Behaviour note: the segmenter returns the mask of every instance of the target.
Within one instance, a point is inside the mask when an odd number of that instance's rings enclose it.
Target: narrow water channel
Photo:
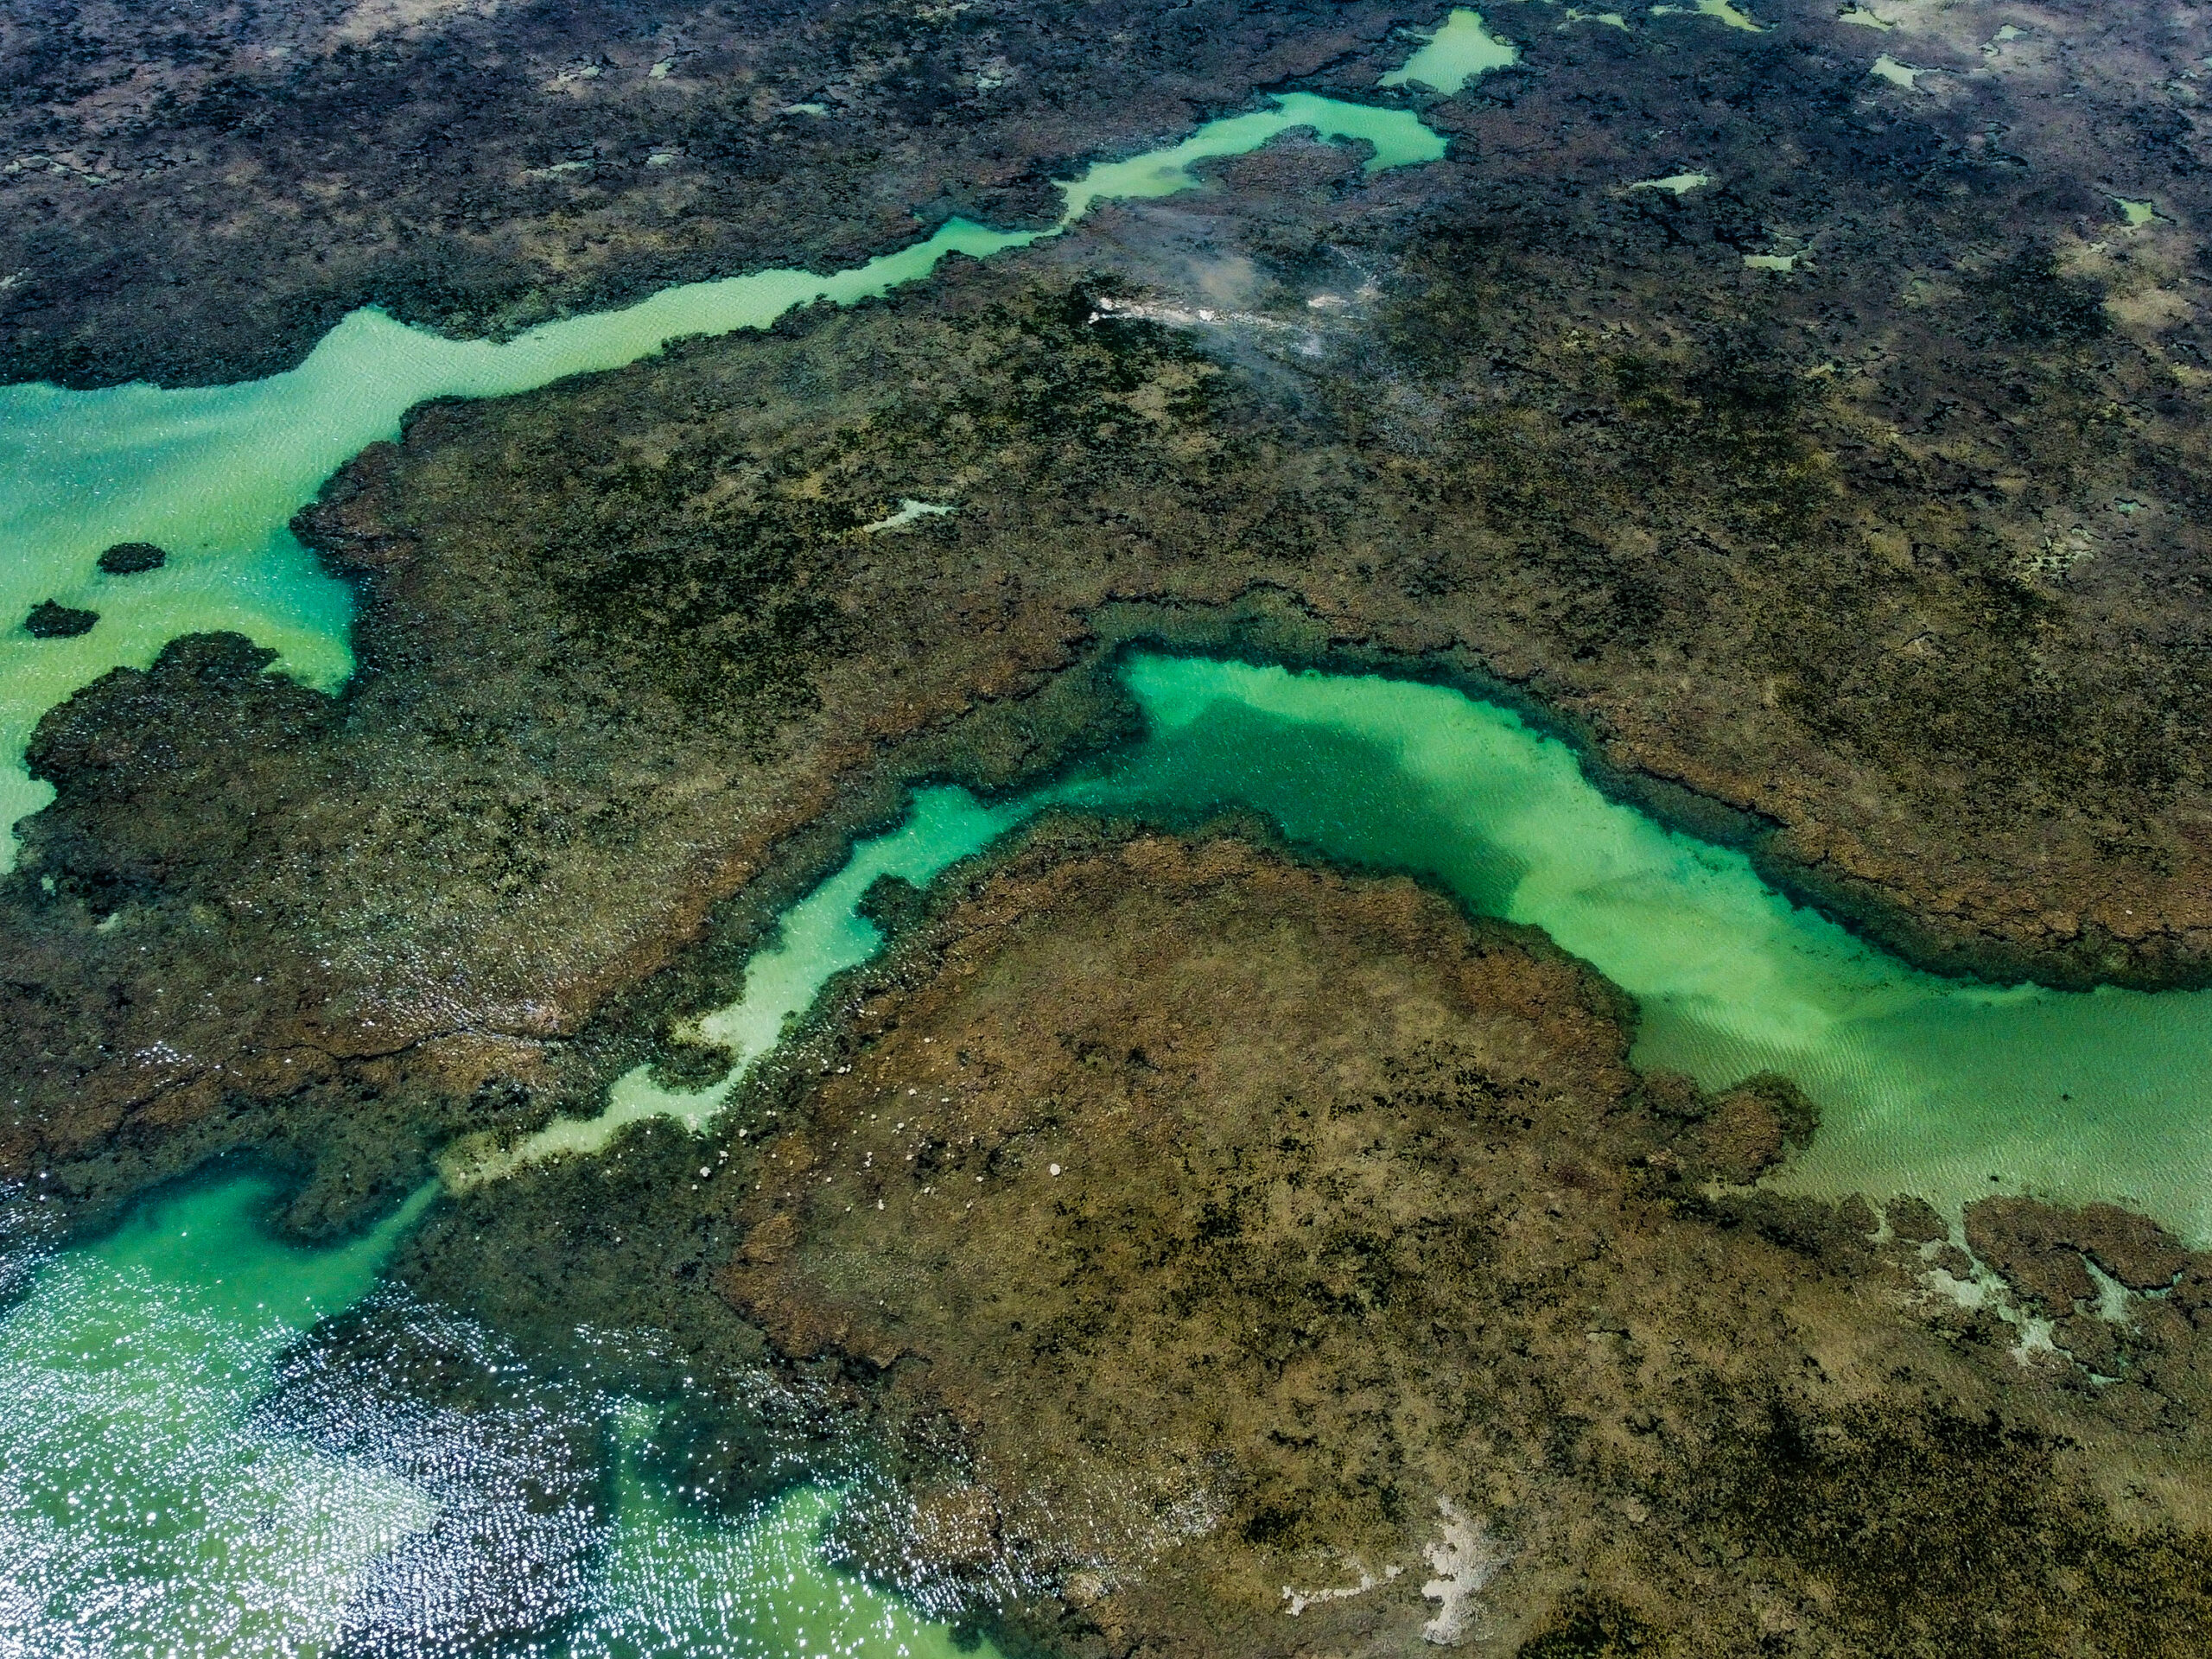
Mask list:
[[[447,339],[366,308],[346,316],[295,371],[238,385],[172,391],[140,385],[79,392],[38,384],[0,387],[0,868],[13,867],[16,822],[51,799],[51,788],[29,778],[22,757],[40,715],[114,666],[148,666],[168,639],[195,632],[235,630],[281,653],[277,667],[305,683],[334,691],[352,671],[348,590],[321,570],[286,526],[328,476],[372,442],[395,438],[408,409],[435,397],[502,397],[634,361],[682,337],[765,327],[794,308],[819,302],[849,305],[925,276],[953,253],[983,258],[1062,233],[1100,201],[1160,198],[1198,187],[1197,164],[1249,152],[1292,130],[1370,145],[1369,172],[1438,160],[1446,141],[1411,113],[1295,92],[1270,99],[1271,108],[1212,121],[1176,145],[1094,166],[1063,186],[1064,213],[1050,228],[1007,232],[953,219],[912,245],[835,274],[778,269],[669,289],[630,308],[548,323],[505,341]],[[32,638],[19,624],[34,606],[47,600],[99,613],[98,624],[74,638]],[[107,546],[151,542],[171,556],[157,571],[108,577],[95,563]]]
[[[851,864],[798,906],[731,1006],[700,1022],[699,1036],[753,1061],[830,976],[879,949],[880,935],[852,908],[877,874],[925,880],[1047,806],[1061,805],[1184,820],[1219,808],[1259,810],[1294,842],[1338,864],[1430,877],[1475,912],[1538,928],[1636,997],[1643,1014],[1634,1058],[1719,1087],[1764,1070],[1789,1075],[1823,1108],[1820,1135],[1771,1184],[1812,1195],[1923,1196],[1955,1216],[1974,1198],[2025,1193],[2074,1203],[2110,1199],[2151,1215],[2197,1245],[2212,1244],[2212,992],[2060,991],[1947,978],[1914,969],[1764,883],[1745,855],[1667,828],[1597,790],[1569,748],[1501,708],[1438,685],[1196,658],[1137,656],[1123,673],[1147,725],[1141,742],[1032,796],[986,807],[955,788],[923,791],[900,828],[857,848]],[[618,1082],[607,1112],[591,1122],[560,1122],[500,1158],[456,1159],[459,1179],[480,1179],[531,1158],[598,1147],[624,1124],[658,1113],[702,1123],[728,1096],[734,1080],[693,1094],[661,1090],[642,1068]]]

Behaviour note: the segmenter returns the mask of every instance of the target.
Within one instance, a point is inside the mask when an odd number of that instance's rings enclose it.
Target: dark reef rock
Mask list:
[[[100,554],[97,562],[99,569],[106,575],[118,575],[143,573],[162,568],[168,558],[166,550],[158,545],[142,542],[128,542],[112,544]]]
[[[1135,151],[1298,76],[1370,60],[1368,79],[1406,54],[1392,27],[1433,19],[1426,0],[1292,0],[1263,7],[1217,0],[1162,10],[1142,1],[949,10],[874,0],[792,6],[769,0],[476,4],[460,0],[143,11],[113,3],[63,8],[18,0],[0,10],[0,382],[213,384],[291,368],[346,311],[374,302],[410,321],[456,334],[502,335],[554,316],[629,302],[667,284],[771,267],[837,268],[918,238],[955,212],[989,223],[1050,222],[1073,157]]]
[[[78,637],[87,632],[99,621],[99,612],[65,606],[49,599],[34,607],[22,623],[23,631],[38,639],[60,639]]]
[[[2084,1264],[2085,1257],[2126,1288],[2136,1291],[2164,1290],[2190,1264],[2190,1255],[2170,1234],[2148,1219],[2110,1205],[2095,1204],[2068,1210],[2024,1198],[1991,1198],[1969,1205],[1966,1213],[1967,1238],[1974,1251],[2021,1290],[2037,1299],[2054,1317],[2065,1318],[2077,1300],[2094,1300],[2098,1291]]]
[[[1898,1240],[1913,1244],[1930,1243],[1948,1239],[1950,1230],[1939,1213],[1923,1200],[1910,1196],[1893,1198],[1884,1208],[1891,1230]]]

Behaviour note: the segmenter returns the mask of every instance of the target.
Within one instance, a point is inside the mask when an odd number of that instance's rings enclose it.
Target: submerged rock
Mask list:
[[[114,544],[102,552],[98,560],[98,567],[104,574],[117,575],[143,573],[161,568],[166,563],[168,556],[165,550],[153,543],[140,542],[126,542]]]
[[[2085,1262],[2091,1262],[2128,1290],[2139,1292],[2166,1288],[2190,1265],[2191,1257],[2170,1234],[2150,1219],[2103,1203],[2070,1209],[2026,1198],[2000,1197],[1968,1205],[1965,1217],[1967,1243],[1977,1255],[2021,1292],[2061,1319],[2071,1313],[2075,1302],[2093,1300],[2099,1293]]]
[[[99,620],[99,612],[65,606],[50,599],[35,606],[26,617],[22,625],[25,631],[37,639],[55,639],[77,637],[89,632]]]

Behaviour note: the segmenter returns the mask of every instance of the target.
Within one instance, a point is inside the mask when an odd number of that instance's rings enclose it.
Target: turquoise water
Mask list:
[[[188,1192],[145,1206],[110,1238],[69,1251],[41,1268],[26,1294],[0,1319],[0,1375],[6,1382],[0,1441],[0,1652],[47,1659],[177,1654],[312,1654],[336,1631],[346,1602],[373,1561],[430,1519],[422,1496],[377,1470],[350,1466],[254,1422],[251,1411],[277,1355],[319,1316],[341,1310],[369,1290],[392,1243],[431,1196],[429,1190],[367,1237],[332,1250],[309,1251],[281,1244],[254,1223],[272,1196],[268,1185],[245,1179]]]
[[[330,1249],[284,1244],[260,1222],[275,1196],[271,1184],[249,1176],[203,1185],[147,1203],[112,1236],[63,1253],[38,1269],[26,1295],[0,1318],[0,1366],[8,1408],[0,1414],[0,1655],[11,1659],[309,1659],[328,1650],[369,1589],[373,1569],[437,1521],[441,1496],[363,1458],[334,1455],[257,1414],[279,1355],[315,1323],[366,1295],[394,1243],[435,1194],[429,1188],[365,1237]],[[950,1659],[951,1635],[894,1599],[829,1567],[817,1546],[842,1494],[817,1485],[793,1489],[741,1522],[711,1520],[641,1472],[626,1453],[617,1469],[611,1513],[575,1619],[543,1659],[782,1659],[785,1656]],[[615,1404],[617,1414],[643,1419],[645,1407]]]
[[[900,829],[858,848],[849,866],[802,903],[730,1006],[698,1021],[697,1035],[750,1064],[830,976],[880,948],[880,935],[852,908],[871,879],[890,869],[921,881],[1051,804],[1184,817],[1220,808],[1257,809],[1294,841],[1342,863],[1432,876],[1477,912],[1539,928],[1637,998],[1643,1015],[1634,1056],[1640,1066],[1681,1069],[1713,1088],[1769,1069],[1796,1080],[1825,1109],[1817,1141],[1770,1184],[1825,1196],[1919,1194],[1955,1215],[1970,1199],[2000,1192],[2129,1203],[2202,1245],[2212,1233],[2212,993],[2063,992],[1950,980],[1914,970],[1763,883],[1745,855],[1670,830],[1595,789],[1569,749],[1503,709],[1434,685],[1198,659],[1138,657],[1123,671],[1147,723],[1142,742],[1048,790],[987,809],[957,789],[925,791]],[[737,1076],[700,1092],[661,1089],[643,1067],[620,1079],[600,1118],[556,1124],[504,1158],[474,1166],[488,1175],[535,1157],[596,1148],[623,1124],[658,1114],[702,1124],[727,1101]]]
[[[1517,48],[1491,35],[1479,12],[1456,8],[1401,69],[1382,77],[1380,86],[1421,86],[1446,96],[1456,94],[1470,81],[1494,69],[1508,67],[1518,60]]]
[[[925,240],[841,272],[774,270],[671,289],[627,308],[551,322],[504,342],[447,339],[365,308],[341,320],[294,371],[224,388],[165,390],[141,384],[82,393],[36,384],[0,388],[0,868],[13,867],[14,823],[52,798],[21,760],[40,715],[111,667],[148,665],[168,639],[193,632],[233,629],[278,652],[281,670],[328,691],[351,673],[349,593],[319,568],[286,526],[327,477],[370,443],[396,437],[405,410],[434,397],[500,397],[635,361],[680,337],[764,327],[793,308],[819,301],[847,305],[925,276],[950,254],[982,258],[1063,232],[1101,200],[1158,198],[1198,187],[1194,164],[1248,152],[1293,130],[1373,146],[1369,171],[1435,160],[1446,142],[1412,114],[1300,93],[1273,98],[1273,108],[1211,122],[1179,145],[1097,165],[1063,185],[1065,213],[1051,229],[1007,232],[953,219]],[[73,639],[35,639],[19,624],[33,605],[48,597],[100,613],[99,625]],[[108,544],[153,541],[172,554],[162,570],[118,578],[99,575],[94,561]]]

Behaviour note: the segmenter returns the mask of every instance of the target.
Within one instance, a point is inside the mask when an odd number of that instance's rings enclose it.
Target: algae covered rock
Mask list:
[[[65,606],[49,599],[35,606],[23,620],[22,628],[34,638],[44,639],[73,638],[88,632],[99,620],[99,613],[91,610]]]
[[[111,545],[99,555],[97,563],[101,573],[112,575],[140,574],[162,568],[167,562],[168,555],[165,550],[156,544],[142,542],[125,542]]]

